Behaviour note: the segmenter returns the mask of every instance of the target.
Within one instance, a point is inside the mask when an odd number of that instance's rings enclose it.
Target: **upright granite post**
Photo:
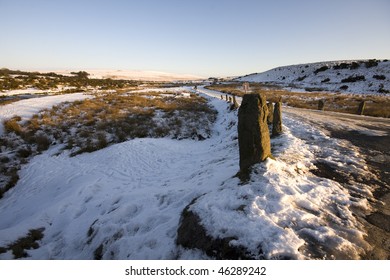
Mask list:
[[[359,115],[363,115],[365,107],[365,101],[361,101],[361,103],[359,105],[357,113]]]
[[[237,102],[235,95],[233,95],[233,103],[231,107],[232,110],[235,109],[239,108],[239,104]]]
[[[318,103],[318,110],[324,110],[325,102],[323,100],[319,100]]]
[[[282,121],[281,106],[281,102],[275,102],[273,118],[272,135],[273,136],[277,136],[281,134],[282,132]]]
[[[270,136],[267,123],[268,108],[267,107],[265,96],[257,94],[244,94],[241,105],[238,112],[238,136],[240,160],[240,171],[246,173],[252,165],[265,160],[267,157],[271,156]]]
[[[272,102],[268,102],[267,104],[268,110],[267,122],[269,125],[273,123],[273,117],[274,111],[274,107]]]

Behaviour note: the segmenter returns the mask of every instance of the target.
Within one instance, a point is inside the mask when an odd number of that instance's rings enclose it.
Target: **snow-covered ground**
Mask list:
[[[0,136],[3,132],[3,121],[10,118],[14,116],[20,116],[22,119],[22,121],[31,118],[35,114],[44,109],[52,107],[60,103],[68,101],[69,102],[80,100],[91,97],[92,96],[87,94],[81,93],[76,93],[72,94],[68,94],[51,96],[47,96],[28,99],[19,101],[9,104],[0,107]]]
[[[364,62],[354,61],[333,61],[331,62],[324,62],[286,66],[276,68],[260,73],[252,74],[237,78],[237,81],[259,82],[276,84],[296,90],[303,89],[318,89],[333,92],[340,92],[364,94],[379,94],[380,89],[390,91],[390,61],[379,61],[377,66],[367,68]],[[344,63],[350,64],[354,62],[359,63],[357,69],[335,69],[339,64]],[[364,76],[364,80],[353,82],[342,82],[342,80],[351,77]],[[345,86],[349,87],[345,89],[339,88]],[[318,71],[322,68],[327,70]]]
[[[162,139],[135,139],[91,153],[72,157],[66,152],[59,153],[61,146],[56,146],[34,158],[21,169],[19,183],[4,195],[0,202],[0,247],[4,247],[19,238],[26,235],[30,229],[45,228],[39,249],[27,251],[31,259],[91,259],[97,251],[105,259],[189,259],[208,258],[201,253],[177,247],[175,241],[181,212],[195,198],[200,197],[192,208],[200,217],[209,234],[215,237],[235,237],[234,244],[244,246],[257,258],[356,258],[369,246],[363,241],[364,231],[352,213],[352,207],[367,211],[370,207],[366,199],[372,196],[370,188],[364,185],[357,186],[367,198],[352,197],[347,190],[335,181],[317,177],[309,172],[319,154],[325,160],[335,163],[342,169],[365,174],[366,170],[365,164],[357,152],[353,151],[346,155],[338,150],[344,148],[341,143],[328,137],[318,130],[292,118],[284,116],[285,132],[281,137],[272,139],[273,153],[277,160],[268,159],[265,163],[257,164],[255,173],[249,182],[242,184],[233,176],[238,172],[237,113],[229,111],[226,102],[219,100],[220,94],[200,88],[200,94],[214,95],[218,98],[209,97],[211,103],[219,112],[211,138],[203,141]],[[5,252],[0,258],[12,258],[10,252]],[[312,244],[320,246],[313,251]],[[21,107],[18,114],[24,115]],[[303,139],[312,139],[310,144]]]
[[[40,94],[49,92],[46,90],[41,90],[34,88],[29,88],[25,89],[20,89],[14,90],[0,91],[1,96],[7,96],[20,95],[35,94]]]

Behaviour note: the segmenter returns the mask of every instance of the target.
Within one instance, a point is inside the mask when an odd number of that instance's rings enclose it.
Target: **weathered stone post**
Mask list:
[[[275,102],[273,118],[272,135],[273,136],[277,136],[281,134],[282,132],[282,119],[281,106],[281,102]]]
[[[223,95],[221,95],[221,100],[223,100]]]
[[[235,109],[239,108],[239,104],[237,102],[235,95],[233,95],[233,103],[231,107],[232,110]]]
[[[272,102],[268,102],[267,104],[268,110],[267,122],[268,124],[272,124],[273,122],[274,107]]]
[[[232,97],[230,96],[227,98],[229,99],[229,103],[232,103]]]
[[[228,100],[228,95],[226,93],[225,98],[227,102]]]
[[[268,111],[265,96],[257,94],[245,94],[238,112],[238,136],[240,160],[240,171],[244,173],[247,172],[252,165],[262,161],[271,156],[270,136],[267,123],[267,117]]]
[[[324,110],[325,102],[323,100],[319,100],[318,105],[318,110]]]
[[[365,107],[365,101],[361,101],[358,108],[357,114],[359,115],[363,115]]]

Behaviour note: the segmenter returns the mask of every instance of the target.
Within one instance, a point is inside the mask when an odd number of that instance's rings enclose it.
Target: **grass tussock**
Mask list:
[[[10,119],[6,120],[3,122],[4,128],[7,133],[14,133],[18,135],[21,135],[23,131],[21,125],[18,123],[21,121],[21,117],[19,116],[15,116]]]

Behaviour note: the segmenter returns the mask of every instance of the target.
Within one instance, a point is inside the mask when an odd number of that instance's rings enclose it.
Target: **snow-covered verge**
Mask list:
[[[269,83],[276,84],[295,90],[300,89],[311,91],[322,91],[368,94],[383,94],[390,93],[390,61],[385,60],[381,61],[372,61],[340,61],[324,62],[286,66],[275,68],[262,73],[256,73],[234,79],[240,81]]]
[[[3,121],[11,118],[14,116],[20,116],[23,122],[24,121],[30,118],[35,114],[44,109],[52,107],[56,105],[67,101],[69,102],[86,99],[92,96],[84,93],[75,93],[73,94],[69,94],[50,96],[39,97],[39,99],[34,98],[30,99],[23,100],[2,106],[0,106],[0,135],[4,134],[3,133]]]
[[[346,147],[313,128],[285,116],[284,121],[285,134],[272,140],[273,152],[276,160],[270,159],[256,166],[249,182],[243,184],[234,175],[238,172],[237,114],[229,111],[226,102],[212,98],[210,102],[219,112],[213,131],[212,137],[203,141],[143,138],[130,140],[92,153],[70,157],[67,151],[59,153],[61,146],[56,146],[36,157],[20,171],[20,179],[17,185],[0,200],[0,247],[5,248],[19,237],[26,236],[30,229],[44,228],[43,237],[39,242],[39,248],[26,251],[31,259],[189,259],[208,258],[203,253],[178,247],[175,243],[181,212],[192,200],[198,198],[190,209],[199,215],[208,233],[215,237],[234,237],[231,245],[241,245],[248,249],[253,258],[357,258],[369,246],[363,241],[364,231],[352,213],[352,208],[369,211],[367,197],[371,197],[371,190],[363,185],[358,186],[366,197],[352,197],[347,190],[335,181],[317,177],[310,172],[319,155],[325,160],[338,164],[340,168],[351,172],[365,174],[365,164],[354,150],[346,155],[339,150]],[[0,258],[12,258],[11,252],[7,249]]]

